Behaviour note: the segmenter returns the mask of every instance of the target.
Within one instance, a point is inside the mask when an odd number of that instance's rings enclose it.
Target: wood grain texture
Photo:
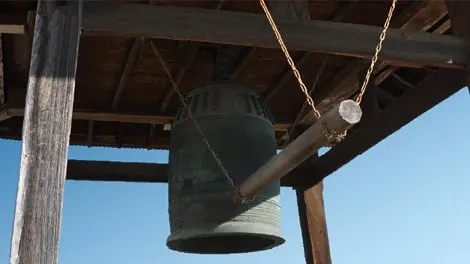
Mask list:
[[[149,114],[140,114],[109,112],[96,112],[82,111],[76,108],[72,115],[72,120],[88,120],[93,121],[112,122],[127,123],[140,124],[163,125],[170,124],[174,121],[174,116],[155,115]],[[17,117],[24,116],[25,110],[22,108],[6,108],[1,111],[5,117],[5,119],[13,117]],[[287,130],[290,125],[290,123],[279,122],[274,125],[274,130],[279,131],[283,131]]]
[[[9,34],[25,34],[25,21],[20,18],[17,17],[19,16],[12,16],[11,14],[3,13],[1,14],[0,15],[0,36],[2,33]]]
[[[315,96],[321,100],[318,103],[318,108],[322,111],[327,111],[330,105],[341,101],[348,98],[358,91],[365,75],[365,72],[370,65],[370,61],[358,60],[352,60],[333,77],[328,85],[319,89]],[[391,27],[398,27],[404,32],[425,31],[429,29],[443,17],[445,16],[447,11],[442,1],[426,1],[424,2],[417,2],[413,4],[408,8],[393,18],[391,22]],[[379,57],[379,61],[375,68],[375,73],[385,68],[388,64],[382,59],[382,52]],[[312,123],[315,119],[311,110],[303,118],[300,123]],[[389,76],[397,67],[391,71],[387,71],[379,77],[383,80]],[[378,36],[375,41],[370,41],[376,45],[378,41]],[[384,48],[389,45],[387,41],[384,41]],[[375,82],[375,86],[380,83]]]
[[[374,76],[374,82],[376,86],[380,85],[383,82],[393,73],[397,70],[399,69],[399,67],[391,66],[390,65],[387,69],[383,70],[379,73]],[[432,33],[435,34],[443,34],[448,30],[449,30],[451,26],[449,18],[441,24],[435,28],[433,28]],[[380,64],[379,67],[380,70],[385,68],[385,64]],[[381,89],[381,91],[386,92],[386,91]]]
[[[274,83],[262,94],[266,102],[270,100],[284,87],[288,80],[294,77],[293,72],[290,66],[286,66],[286,67],[275,79]],[[351,9],[357,4],[357,0],[351,0],[342,5],[333,15],[330,20],[333,21],[341,21],[348,12]],[[297,68],[301,67],[310,57],[312,53],[310,52],[305,52],[299,59],[294,62]]]
[[[153,6],[117,3],[87,3],[84,21],[84,34],[93,35],[113,35],[135,37],[140,36],[144,37],[217,43],[272,48],[280,48],[265,17],[257,14],[189,8]],[[381,27],[323,21],[300,21],[289,19],[277,19],[277,24],[284,36],[285,42],[289,49],[337,54],[362,58],[371,58],[375,49],[377,38],[381,31]],[[457,38],[450,36],[438,36],[423,32],[413,33],[395,29],[390,29],[382,51],[381,59],[386,62],[401,65],[429,65],[450,68],[462,68],[465,64],[465,54],[463,50],[463,43]]]
[[[317,152],[320,148],[329,144],[324,128],[325,125],[331,133],[342,133],[360,121],[362,114],[360,106],[355,102],[351,100],[345,100],[336,106],[322,117],[320,121],[314,124],[286,146],[280,153],[274,156],[243,182],[239,185],[239,191],[241,196],[250,198],[255,196],[267,188],[275,181],[283,177]]]
[[[448,10],[452,28],[452,33],[456,36],[462,38],[466,45],[467,57],[467,70],[468,74],[467,81],[467,85],[470,85],[470,27],[469,29],[470,22],[470,18],[469,14],[470,10],[470,2],[466,1],[452,0],[446,0],[446,5]]]
[[[329,252],[329,239],[326,230],[326,223],[318,224],[311,219],[324,218],[325,212],[323,206],[314,208],[318,210],[311,210],[313,206],[317,206],[316,202],[311,200],[312,196],[323,203],[323,181],[307,191],[301,193],[297,192],[300,225],[302,230],[304,252],[305,258],[307,264],[331,264],[331,258]],[[309,2],[306,0],[291,0],[289,1],[271,1],[270,7],[276,19],[282,17],[302,20],[303,19],[310,19],[309,8]],[[287,66],[276,79],[275,85],[267,89],[265,100],[269,100],[277,91],[281,89],[289,79],[293,77],[292,70]],[[352,1],[347,4],[342,6],[333,16],[332,20],[337,21],[341,20],[346,13],[344,10],[349,10],[356,2]],[[300,67],[310,56],[311,52],[305,52],[296,63],[296,67]],[[326,247],[327,254],[319,254],[324,252]],[[319,153],[315,153],[314,156],[317,157]]]
[[[53,1],[43,1],[38,2],[37,12],[25,112],[24,118],[22,151],[13,230],[10,258],[10,264],[57,264],[61,223],[64,182],[66,177],[67,157],[72,115],[79,36],[79,9],[78,2],[65,6],[57,7]]]
[[[179,66],[177,71],[175,74],[175,83],[178,88],[184,76],[192,64],[195,58],[201,47],[198,43],[191,45],[186,55]],[[167,109],[168,106],[175,94],[175,91],[172,84],[168,86],[166,94],[163,99],[160,106],[160,111],[163,112]],[[216,5],[215,10],[220,10],[226,2],[225,0],[218,0]],[[154,127],[151,127],[150,130],[155,129]]]
[[[296,190],[297,199],[302,235],[304,243],[304,247],[306,258],[306,264],[332,264],[329,247],[327,226],[325,212],[323,196],[323,182],[320,183],[306,190]],[[311,252],[307,251],[307,247],[311,247]],[[309,175],[304,175],[304,177],[309,177]]]
[[[2,106],[5,102],[4,83],[4,69],[3,58],[2,39],[2,35],[0,32],[0,106]]]
[[[272,15],[276,20],[279,18],[285,18],[297,20],[310,20],[310,15],[308,1],[298,0],[284,0],[286,1],[270,0],[268,6],[270,11]],[[257,47],[249,47],[248,56],[245,57],[245,60],[240,63],[238,67],[235,71],[230,80],[237,78],[242,69],[246,66],[251,58],[257,51]],[[275,89],[279,89],[283,86],[290,76],[292,76],[288,73],[293,71],[289,68],[283,71],[279,77],[276,77],[275,83],[279,84],[273,88],[268,88],[268,90]],[[295,65],[301,64],[309,57],[304,55],[299,63]],[[270,98],[265,98],[266,102]]]
[[[67,167],[67,180],[88,181],[125,182],[158,183],[168,183],[168,164],[147,163],[137,162],[126,162],[104,161],[76,160],[69,160]],[[290,173],[286,179],[306,176],[305,175],[305,170],[300,169],[295,172],[299,175]],[[281,186],[287,187],[291,187],[291,183],[289,180],[281,179]]]
[[[337,145],[314,162],[315,171],[308,177],[298,178],[293,185],[307,188],[316,184],[335,171],[372,147],[422,114],[447,98],[465,86],[465,71],[461,70],[440,69],[424,80],[413,89],[410,89],[385,108],[377,115],[361,124],[357,131],[348,135],[346,139]]]
[[[131,48],[128,54],[127,60],[122,71],[117,89],[112,104],[112,109],[117,110],[126,85],[129,77],[136,62],[137,58],[143,47],[144,39],[142,38],[135,39]]]

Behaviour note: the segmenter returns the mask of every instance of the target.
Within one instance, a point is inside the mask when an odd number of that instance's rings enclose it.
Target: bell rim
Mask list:
[[[278,247],[284,244],[286,240],[283,237],[275,235],[258,233],[246,232],[226,232],[228,233],[210,234],[203,234],[181,239],[171,239],[167,240],[166,245],[171,250],[183,253],[192,254],[214,255],[221,254],[240,254],[258,252],[270,250],[274,248]],[[199,252],[195,250],[184,250],[183,247],[177,246],[186,242],[187,244],[191,240],[202,238],[215,237],[222,237],[224,236],[230,236],[234,237],[239,236],[253,237],[262,238],[262,239],[272,241],[268,246],[261,248],[255,248],[249,249],[245,248],[244,250],[229,252],[231,253],[221,253],[206,251],[208,252]]]
[[[259,223],[239,223],[241,222],[233,223],[228,222],[220,225],[217,227],[210,229],[199,228],[188,231],[173,233],[167,238],[166,245],[169,249],[179,252],[193,254],[202,254],[206,255],[211,254],[238,254],[264,251],[272,249],[283,245],[286,241],[282,234],[281,230],[276,227]],[[272,241],[272,243],[263,248],[253,248],[255,249],[228,253],[200,252],[192,250],[185,250],[181,247],[178,246],[178,244],[201,238],[217,237],[221,237],[224,236],[242,236],[262,238],[263,239]]]

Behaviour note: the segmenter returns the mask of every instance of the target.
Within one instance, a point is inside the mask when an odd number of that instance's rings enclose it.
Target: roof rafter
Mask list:
[[[326,86],[318,89],[314,97],[317,99],[318,108],[323,112],[328,110],[329,106],[348,98],[358,91],[360,87],[360,73],[365,72],[370,63],[369,61],[359,60],[352,60],[336,74]],[[435,24],[441,20],[447,13],[444,3],[440,1],[427,1],[425,2],[418,2],[414,3],[392,20],[391,26],[398,27],[404,31],[412,31],[416,30],[427,31]],[[399,67],[391,67],[386,71],[382,72],[380,76],[380,81],[374,81],[376,87]],[[313,123],[315,119],[310,108],[307,113],[303,118],[300,123]],[[375,72],[379,72],[388,65],[383,61],[376,64]],[[442,28],[438,27],[433,33],[438,34],[442,34]],[[388,45],[385,40],[384,47]],[[378,40],[376,38],[375,45]]]
[[[314,172],[307,178],[291,179],[295,181],[294,185],[307,188],[316,184],[335,171],[372,147],[416,118],[461,89],[465,86],[465,72],[462,70],[440,69],[426,78],[413,89],[408,90],[376,115],[360,123],[360,127],[355,131],[347,136],[345,140],[335,146],[329,151],[313,162]]]

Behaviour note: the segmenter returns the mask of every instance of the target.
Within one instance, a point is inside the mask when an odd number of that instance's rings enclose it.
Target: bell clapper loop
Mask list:
[[[256,201],[256,196],[253,196],[249,198],[241,195],[240,190],[237,186],[235,189],[234,196],[234,201],[243,204],[247,204],[253,202],[255,199]]]

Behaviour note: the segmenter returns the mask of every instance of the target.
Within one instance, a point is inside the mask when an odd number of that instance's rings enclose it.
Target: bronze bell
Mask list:
[[[277,149],[272,119],[267,109],[256,92],[250,88],[234,84],[214,83],[193,90],[185,96],[189,107],[181,107],[172,126],[169,162],[169,201],[170,235],[167,240],[168,248],[184,253],[216,254],[245,253],[270,249],[284,243],[280,228],[280,182],[276,182],[250,203],[238,203],[233,200],[234,189],[226,178],[189,117],[188,112],[191,112],[234,183],[238,185],[276,154]]]

